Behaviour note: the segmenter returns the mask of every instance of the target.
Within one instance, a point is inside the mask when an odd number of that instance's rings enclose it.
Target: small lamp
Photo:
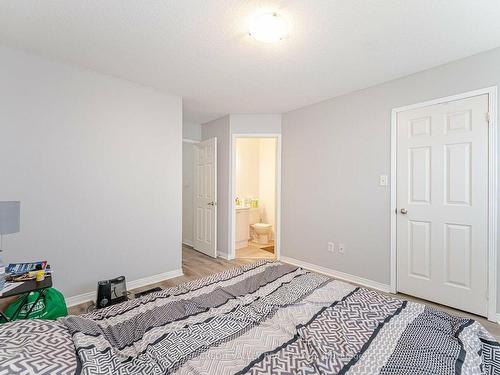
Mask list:
[[[2,236],[5,234],[9,234],[16,233],[20,231],[20,201],[0,201],[0,251],[2,251]]]

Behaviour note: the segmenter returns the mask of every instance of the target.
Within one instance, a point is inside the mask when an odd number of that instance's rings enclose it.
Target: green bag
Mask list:
[[[41,319],[54,320],[60,317],[68,315],[67,308],[63,294],[54,288],[49,288],[45,290],[45,294],[38,301],[29,315],[29,319]],[[29,292],[27,304],[22,308],[15,320],[25,319],[28,312],[35,302],[39,295],[39,291]],[[7,317],[11,319],[20,305],[21,305],[25,297],[21,296],[10,304],[4,312]]]

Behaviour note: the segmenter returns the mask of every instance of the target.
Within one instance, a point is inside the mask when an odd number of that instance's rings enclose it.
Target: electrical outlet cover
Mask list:
[[[345,252],[345,248],[344,244],[339,244],[338,247],[338,252],[342,254]]]
[[[387,186],[388,184],[388,176],[386,175],[380,175],[379,178],[379,185],[382,186]]]

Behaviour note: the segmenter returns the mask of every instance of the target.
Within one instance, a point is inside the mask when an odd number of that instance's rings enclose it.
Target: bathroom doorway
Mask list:
[[[232,143],[232,181],[231,208],[232,230],[231,251],[230,258],[263,259],[279,259],[280,211],[281,139],[279,134],[233,134]]]

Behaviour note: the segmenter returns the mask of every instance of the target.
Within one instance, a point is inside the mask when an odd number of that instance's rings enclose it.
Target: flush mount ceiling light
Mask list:
[[[249,34],[257,40],[263,42],[268,43],[277,42],[281,40],[286,36],[287,32],[287,26],[284,20],[280,16],[275,13],[266,13],[268,14],[263,14],[256,17],[251,21]]]

